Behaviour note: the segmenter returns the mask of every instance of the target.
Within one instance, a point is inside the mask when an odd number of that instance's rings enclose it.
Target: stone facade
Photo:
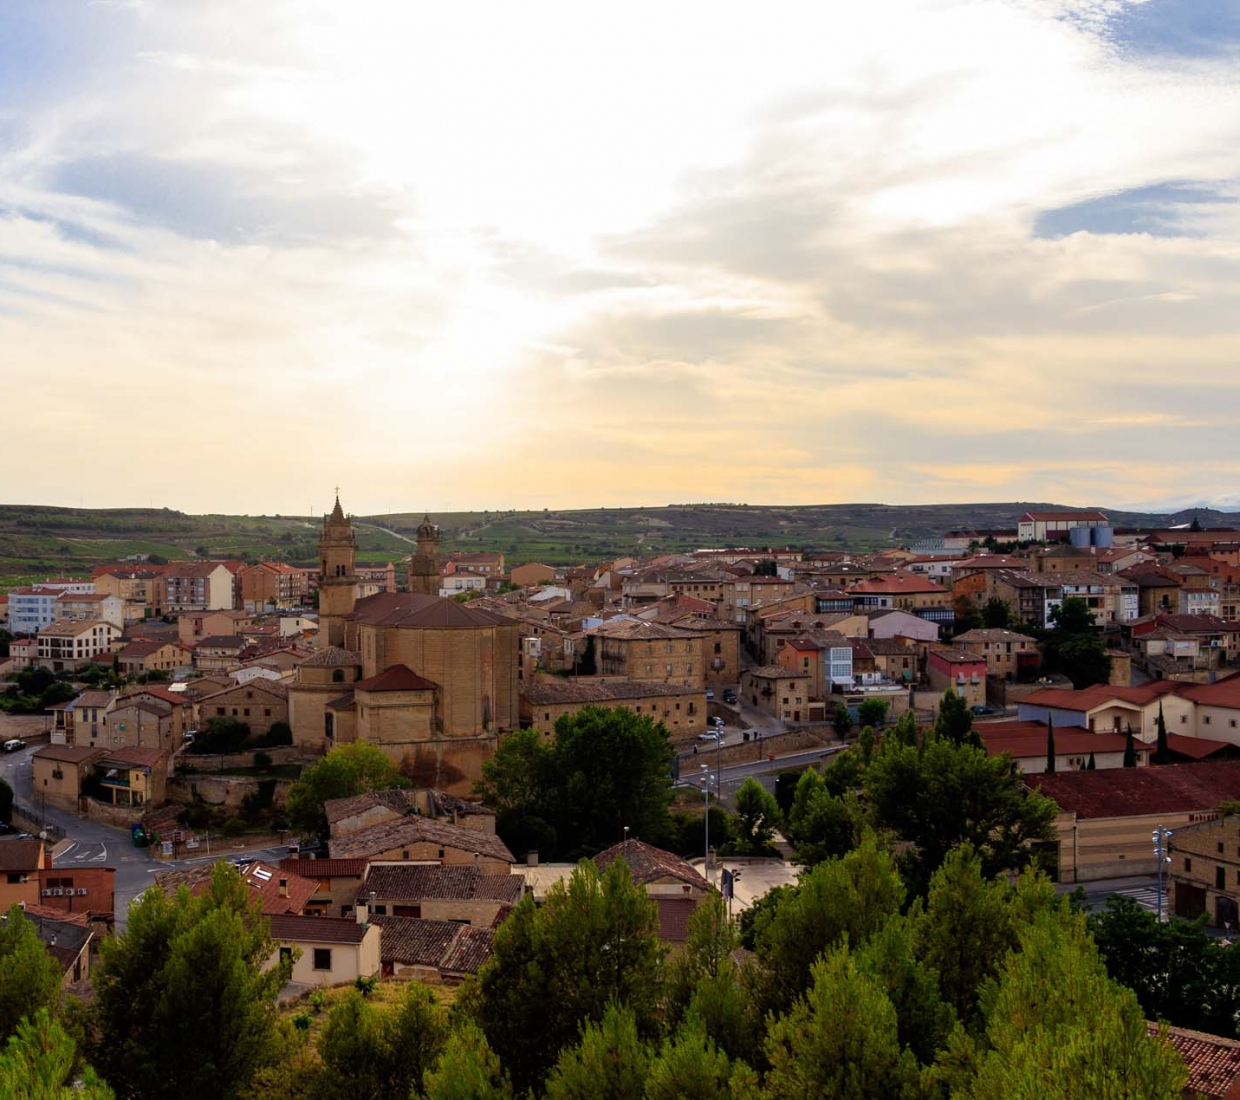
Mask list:
[[[324,518],[320,541],[319,630],[316,641],[321,648],[342,646],[345,617],[353,611],[357,596],[357,578],[355,572],[356,542],[352,522],[345,517],[338,496],[332,513]]]

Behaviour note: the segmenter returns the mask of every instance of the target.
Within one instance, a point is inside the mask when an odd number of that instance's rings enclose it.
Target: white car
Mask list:
[[[19,739],[11,739],[3,743],[3,751],[10,752],[18,751],[26,747],[26,742]]]

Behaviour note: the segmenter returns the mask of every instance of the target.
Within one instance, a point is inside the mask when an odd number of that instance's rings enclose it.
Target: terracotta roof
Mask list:
[[[1190,1074],[1185,1089],[1185,1095],[1201,1096],[1211,1100],[1240,1100],[1240,1041],[1175,1027],[1167,1027],[1164,1040],[1171,1044],[1183,1060]],[[1157,1035],[1157,1025],[1149,1022],[1148,1027],[1151,1036]]]
[[[592,633],[606,637],[624,640],[662,640],[681,639],[687,636],[682,629],[651,621],[623,619],[612,619],[595,628]]]
[[[776,664],[777,665],[759,666],[742,670],[742,675],[748,675],[755,678],[764,679],[806,678],[810,674],[803,670],[795,670]]]
[[[386,669],[378,674],[356,682],[351,686],[354,691],[382,692],[395,691],[419,691],[434,690],[437,685],[414,672],[405,665],[397,664]]]
[[[1026,512],[1019,518],[1023,521],[1090,520],[1106,522],[1107,518],[1105,514],[1096,510],[1069,510],[1065,511],[1033,512]]]
[[[200,702],[205,703],[220,696],[233,694],[240,691],[257,690],[281,700],[288,700],[288,685],[278,680],[274,680],[261,676],[255,676],[248,679],[243,683],[235,683],[230,686],[200,697]]]
[[[681,857],[638,840],[632,839],[614,845],[595,856],[595,862],[601,873],[617,858],[623,858],[629,869],[634,882],[643,885],[663,877],[671,877],[701,889],[710,889],[710,884],[696,869]]]
[[[383,865],[372,866],[366,880],[359,888],[357,899],[364,902],[372,891],[380,898],[410,900],[436,899],[443,900],[491,900],[514,903],[520,900],[525,887],[522,876],[510,874],[485,874],[471,866]]]
[[[473,629],[505,625],[510,625],[510,621],[493,613],[475,609],[451,599],[412,593],[379,593],[358,601],[356,609],[349,618],[357,622],[376,625],[415,628],[460,629]]]
[[[94,748],[85,746],[50,744],[37,750],[32,754],[32,758],[70,763],[82,763],[105,754],[107,750],[102,748]]]
[[[976,628],[957,635],[952,640],[957,643],[962,642],[1035,642],[1035,638],[1013,631],[1000,628]]]
[[[371,856],[407,845],[423,841],[512,863],[515,859],[502,841],[495,835],[417,816],[412,816],[377,824],[344,837],[330,840],[329,849],[332,858]]]
[[[1240,675],[1235,675],[1211,684],[1202,684],[1182,685],[1176,693],[1201,705],[1228,708],[1240,708]]]
[[[330,799],[324,802],[324,810],[330,828],[342,819],[382,805],[402,816],[412,813],[415,805],[413,792],[407,789],[382,789],[344,798]]]
[[[165,750],[151,747],[140,747],[135,746],[119,748],[110,752],[102,759],[101,763],[153,768],[167,759],[169,753]]]
[[[495,933],[493,929],[462,926],[457,936],[451,943],[439,963],[439,970],[449,974],[477,974],[493,953]]]
[[[371,921],[382,929],[380,948],[382,962],[433,967],[437,967],[464,926],[452,921],[429,920],[391,916],[371,916]]]
[[[318,887],[316,882],[292,872],[258,861],[237,866],[242,879],[260,896],[263,914],[270,916],[301,913]],[[181,870],[155,872],[155,883],[170,897],[182,886],[188,888],[191,894],[198,896],[208,892],[215,863],[209,862]],[[286,894],[281,894],[281,880],[286,883]]]
[[[1202,760],[1223,752],[1232,747],[1230,742],[1221,741],[1179,734],[1168,733],[1167,738],[1168,749],[1177,754],[1189,757],[1194,760]]]
[[[193,649],[216,648],[242,650],[248,644],[244,638],[239,635],[214,635],[195,640]]]
[[[658,909],[659,939],[668,942],[685,942],[688,938],[688,922],[698,904],[698,899],[691,897],[655,897],[655,901]]]
[[[1032,721],[978,722],[974,727],[990,756],[1007,752],[1017,758],[1046,757],[1047,727],[1045,723]],[[1055,757],[1110,752],[1123,752],[1126,747],[1126,735],[1110,732],[1090,732],[1077,727],[1056,727],[1055,732]],[[1146,743],[1134,738],[1134,747],[1138,750],[1150,748]]]
[[[602,702],[653,697],[679,697],[689,695],[702,695],[705,689],[636,681],[613,681],[603,682],[587,680],[556,679],[552,680],[537,680],[521,685],[520,694],[533,705],[545,705]]]
[[[932,594],[947,594],[949,590],[919,574],[899,572],[888,576],[868,577],[856,583],[849,589],[850,593],[863,594],[890,594],[909,593]]]
[[[1185,685],[1172,681],[1153,681],[1134,687],[1099,685],[1077,690],[1055,689],[1043,689],[1032,693],[1019,701],[1021,705],[1040,706],[1083,713],[1103,705],[1112,700],[1119,700],[1138,706],[1144,706],[1166,695],[1177,693]]]
[[[1220,803],[1240,799],[1240,760],[1219,760],[1214,762],[1031,775],[1025,781],[1051,798],[1065,811],[1075,811],[1079,818],[1101,818],[1196,812],[1216,810]]]
[[[1158,623],[1188,634],[1240,633],[1240,623],[1228,621],[1209,614],[1164,614],[1158,616]]]
[[[310,880],[341,877],[363,877],[370,862],[365,858],[349,859],[317,859],[289,857],[280,861],[279,865],[280,871],[290,871]]]
[[[279,914],[269,917],[273,939],[286,943],[312,943],[361,944],[370,926],[348,918]]]
[[[360,666],[361,660],[359,654],[337,647],[328,647],[311,656],[301,663],[302,667],[325,667],[330,668],[356,666]]]
[[[40,865],[43,842],[37,839],[23,840],[0,839],[0,872],[31,872],[37,870]]]

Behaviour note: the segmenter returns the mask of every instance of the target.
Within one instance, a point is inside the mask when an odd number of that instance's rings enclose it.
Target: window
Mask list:
[[[217,707],[216,712],[217,716],[225,716],[225,708],[221,707]]]
[[[373,914],[379,916],[387,916],[387,909],[386,905],[375,905],[373,908]]]
[[[332,968],[332,954],[331,949],[321,948],[315,948],[313,954],[313,970],[330,971]]]
[[[1191,872],[1192,868],[1192,862],[1191,858],[1186,857],[1184,861],[1184,868],[1185,872]]]
[[[272,712],[270,708],[264,708],[264,717],[271,717]]]
[[[445,856],[445,851],[442,847],[438,851],[438,858],[442,860]]]
[[[1212,721],[1212,717],[1207,715],[1203,719],[1204,725],[1210,725]]]
[[[1221,890],[1225,890],[1225,868],[1221,867],[1216,867],[1216,872],[1215,879],[1216,889]]]
[[[1217,843],[1217,851],[1222,854],[1224,850],[1224,845],[1221,841]]]
[[[22,884],[27,882],[27,878],[26,874],[19,872],[9,872],[7,875],[7,884]]]
[[[332,672],[332,683],[340,683],[344,682],[344,673],[343,669],[337,669]]]
[[[250,715],[250,709],[245,707],[243,713],[245,717],[249,717]]]
[[[292,961],[292,948],[290,947],[282,946],[279,950],[279,955],[281,963]]]

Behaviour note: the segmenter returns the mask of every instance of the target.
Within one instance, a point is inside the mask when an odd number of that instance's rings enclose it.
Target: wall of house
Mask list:
[[[480,854],[476,863],[474,851],[441,845],[427,841],[410,843],[368,856],[372,865],[387,863],[412,863],[435,864],[446,866],[477,866],[483,874],[509,874],[511,866],[509,862]]]
[[[674,740],[692,737],[706,730],[707,708],[704,688],[690,694],[673,696],[647,696],[617,700],[592,701],[589,705],[609,710],[628,708],[643,716],[652,717],[666,725]],[[559,717],[577,713],[586,703],[535,704],[522,700],[522,715],[534,729],[549,737]]]
[[[89,765],[42,759],[35,757],[31,759],[34,796],[36,800],[45,799],[48,804],[73,812],[77,812],[83,777],[89,773]]]
[[[314,986],[332,986],[352,983],[359,977],[369,977],[377,974],[380,968],[380,928],[375,925],[370,927],[361,944],[343,944],[339,943],[317,944],[306,942],[297,944],[301,949],[301,956],[294,961],[292,981]],[[331,950],[331,970],[317,970],[314,966],[315,947]],[[268,968],[279,962],[279,949],[267,961]]]
[[[1203,810],[1193,813],[1151,814],[1119,818],[1077,819],[1074,813],[1059,814],[1056,824],[1059,858],[1059,881],[1067,883],[1156,874],[1157,862],[1151,846],[1151,833],[1158,824],[1176,830],[1200,820],[1217,818],[1217,811]]]

